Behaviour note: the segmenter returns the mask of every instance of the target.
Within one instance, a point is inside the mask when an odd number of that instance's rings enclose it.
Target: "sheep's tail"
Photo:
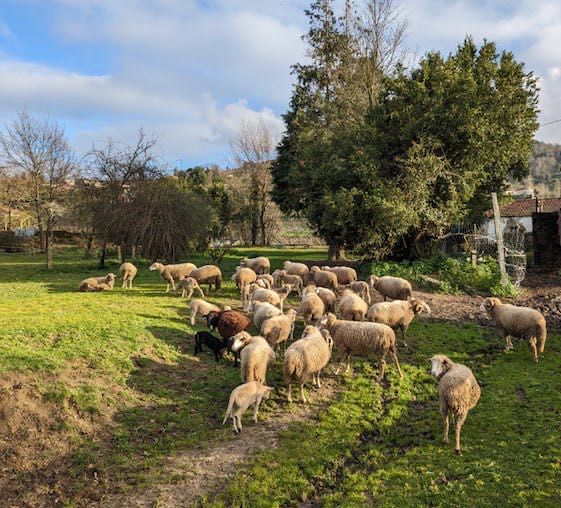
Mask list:
[[[540,328],[539,332],[537,335],[537,341],[538,353],[541,354],[544,352],[545,345],[547,333],[545,322]]]
[[[222,279],[221,275],[217,275],[215,279],[215,286],[217,290],[221,289]]]
[[[303,365],[302,356],[295,351],[288,351],[285,355],[285,360],[283,365],[283,369],[285,384],[289,382],[293,377],[300,377],[303,371],[304,366]]]
[[[222,425],[224,425],[229,417],[230,417],[233,409],[234,402],[234,398],[232,397],[231,397],[223,420]]]

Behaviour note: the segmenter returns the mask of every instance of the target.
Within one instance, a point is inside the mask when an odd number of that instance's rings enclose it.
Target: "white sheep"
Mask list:
[[[189,306],[191,314],[190,319],[191,325],[195,326],[195,322],[197,315],[205,317],[211,312],[220,312],[221,308],[216,305],[205,301],[200,299],[194,299],[190,302]]]
[[[304,290],[299,308],[299,312],[302,316],[306,324],[315,324],[320,320],[325,312],[325,306],[323,301],[315,291],[315,286],[309,286]]]
[[[281,312],[283,311],[283,307],[284,301],[289,295],[292,289],[292,286],[288,285],[278,289],[254,289],[251,293],[251,300],[256,301],[267,302],[280,308]]]
[[[378,277],[374,275],[371,275],[368,280],[370,286],[383,296],[384,300],[388,297],[394,300],[406,300],[412,296],[412,286],[408,281],[402,278],[390,276],[386,276]]]
[[[321,299],[324,303],[326,313],[330,312],[335,313],[336,309],[337,301],[337,296],[331,289],[325,288],[319,287],[321,288],[316,288],[316,292]]]
[[[470,409],[476,406],[480,398],[481,390],[471,370],[464,365],[455,363],[444,355],[434,355],[431,360],[431,373],[439,382],[438,388],[439,390],[440,412],[444,420],[444,443],[448,444],[449,418],[456,418],[455,445],[456,454],[461,454],[461,430]]]
[[[325,270],[321,270],[318,266],[312,266],[309,271],[310,280],[314,282],[316,286],[324,287],[334,289],[338,289],[338,280],[336,274],[330,271]]]
[[[362,321],[368,310],[368,304],[357,294],[349,289],[345,289],[342,294],[339,304],[339,312],[342,318],[343,319],[351,321]]]
[[[547,330],[545,318],[539,311],[526,307],[515,306],[510,304],[504,304],[497,298],[486,298],[480,307],[480,311],[486,311],[491,318],[495,321],[495,326],[505,341],[505,353],[513,348],[512,342],[510,336],[528,340],[532,353],[534,361],[538,362],[539,355],[543,353],[547,336]]]
[[[400,378],[403,376],[397,356],[396,340],[394,331],[389,326],[376,323],[340,320],[330,313],[322,320],[321,325],[329,331],[336,347],[346,361],[346,372],[349,372],[351,365],[351,354],[367,357],[372,354],[378,357],[379,363],[379,371],[378,381],[382,380],[386,367],[385,357],[389,353],[397,368]],[[341,363],[335,373],[339,374]]]
[[[211,289],[213,284],[215,285],[215,289],[218,290],[221,288],[222,279],[222,275],[221,271],[219,267],[215,265],[205,265],[201,267],[196,269],[191,272],[190,276],[196,279],[199,284],[209,284],[209,292]]]
[[[395,330],[400,329],[402,334],[403,344],[407,348],[406,333],[409,326],[414,317],[424,312],[430,314],[431,310],[427,303],[415,298],[411,298],[405,301],[401,300],[396,300],[389,302],[380,302],[372,305],[368,310],[366,317],[367,320],[388,325]]]
[[[289,274],[284,270],[279,270],[279,282],[275,283],[275,287],[281,287],[286,285],[290,285],[295,288],[300,298],[301,297],[304,285],[303,280],[299,275],[295,275]]]
[[[338,283],[342,285],[348,285],[352,283],[357,280],[357,275],[356,271],[352,268],[343,266],[333,267],[326,266],[322,266],[321,269],[334,273],[337,277]]]
[[[236,271],[231,278],[235,283],[238,288],[241,291],[248,285],[256,281],[257,279],[257,275],[251,268],[243,267],[236,267]]]
[[[300,390],[300,398],[302,402],[307,403],[304,391],[304,385],[311,375],[314,386],[321,387],[320,372],[327,364],[330,358],[333,345],[333,341],[326,329],[321,332],[315,326],[307,325],[303,332],[302,338],[291,344],[286,351],[283,365],[284,381],[287,388],[287,398],[288,402],[292,402],[291,391],[293,379],[298,383]]]
[[[302,280],[304,284],[307,284],[309,276],[309,269],[307,265],[301,263],[293,262],[288,260],[284,262],[283,267],[288,275],[298,275]]]
[[[273,349],[263,337],[259,336],[251,336],[247,331],[242,331],[232,337],[232,344],[231,349],[233,353],[240,352],[240,360],[241,378],[242,382],[258,381],[264,384],[266,380],[266,376],[267,368],[274,363],[276,356]]]
[[[257,301],[252,303],[253,321],[256,328],[260,330],[262,325],[265,320],[270,318],[282,314],[279,308],[267,302],[259,302]]]
[[[260,329],[260,333],[275,350],[280,343],[286,346],[286,343],[289,339],[292,340],[294,328],[294,324],[296,317],[296,310],[291,309],[285,314],[271,317],[262,322]]]
[[[204,298],[204,293],[200,287],[196,279],[192,277],[186,277],[179,281],[176,287],[175,291],[177,294],[181,290],[181,296],[188,299],[192,296],[194,291],[197,291],[199,295]]]
[[[130,262],[126,262],[120,265],[119,272],[121,277],[122,283],[122,288],[127,289],[132,289],[133,285],[133,281],[136,276],[138,271],[136,266]]]
[[[170,289],[175,290],[175,281],[179,281],[185,277],[190,276],[192,272],[197,268],[193,263],[187,263],[163,265],[161,262],[154,262],[149,268],[150,271],[157,271],[162,279],[166,282],[166,292],[170,292]]]
[[[352,291],[356,293],[369,305],[371,304],[372,300],[371,301],[370,287],[368,283],[364,281],[354,281],[349,286]]]
[[[254,408],[253,422],[257,423],[259,407],[262,400],[267,400],[272,392],[273,388],[265,385],[257,381],[252,381],[238,386],[231,393],[229,399],[228,407],[222,424],[224,425],[229,416],[232,420],[234,432],[239,433],[242,429],[241,417],[252,404]]]
[[[80,282],[78,289],[81,292],[96,292],[112,290],[114,286],[115,279],[115,275],[112,273],[110,273],[105,276],[101,277],[91,277],[84,280]]]
[[[254,258],[245,258],[240,262],[240,266],[249,268],[253,270],[257,274],[268,274],[270,271],[270,260],[266,257],[261,256]]]
[[[272,275],[268,274],[261,274],[257,276],[257,282],[263,287],[267,289],[270,289],[274,287],[273,285],[274,281]]]

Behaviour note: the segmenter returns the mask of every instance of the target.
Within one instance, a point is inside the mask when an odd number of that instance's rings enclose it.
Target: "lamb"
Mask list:
[[[284,270],[276,269],[271,275],[271,276],[273,280],[272,287],[275,288],[281,287],[282,281],[282,277],[283,271],[286,276],[286,270]]]
[[[197,315],[203,316],[205,318],[212,312],[220,313],[221,309],[217,305],[210,303],[200,299],[195,299],[190,302],[189,306],[191,314],[190,319],[191,325],[195,326],[195,322]]]
[[[300,388],[300,398],[302,402],[307,403],[304,391],[304,386],[311,374],[312,378],[312,383],[318,387],[321,387],[320,373],[322,368],[326,366],[330,359],[333,345],[333,341],[328,331],[326,330],[319,331],[316,327],[308,325],[305,328],[301,339],[290,345],[286,352],[283,366],[284,380],[287,390],[287,398],[288,402],[292,402],[291,391],[293,380],[297,382]]]
[[[261,401],[269,398],[273,388],[262,384],[256,381],[252,381],[238,386],[231,392],[227,410],[222,424],[224,425],[229,417],[232,419],[233,426],[235,434],[241,432],[242,428],[241,417],[250,406],[254,405],[254,412],[253,421],[257,423],[258,412]]]
[[[284,262],[283,267],[288,275],[298,275],[302,280],[304,284],[307,284],[309,277],[309,270],[308,266],[302,263],[296,263],[288,260]]]
[[[329,331],[338,350],[346,359],[346,372],[350,371],[350,362],[352,354],[368,357],[371,353],[378,357],[379,369],[378,381],[382,380],[386,367],[385,357],[389,353],[397,368],[400,379],[403,375],[397,357],[396,340],[395,333],[389,326],[377,323],[349,321],[337,319],[335,315],[330,313],[322,320],[321,325]],[[336,374],[340,371],[341,365],[339,365]]]
[[[357,275],[356,271],[352,268],[343,266],[333,267],[326,266],[322,266],[321,269],[334,273],[337,277],[339,284],[344,285],[348,285],[352,283],[357,280]]]
[[[115,276],[112,272],[103,277],[91,277],[84,280],[80,282],[78,289],[81,292],[95,292],[111,290],[113,289],[115,280]]]
[[[251,320],[246,316],[238,312],[225,307],[223,311],[212,311],[207,316],[207,325],[211,331],[217,329],[222,338],[228,341],[228,349],[232,351],[231,347],[232,343],[230,339],[235,336],[240,332],[245,331],[251,326]],[[237,366],[238,354],[234,352],[235,357],[234,362],[234,366]]]
[[[368,283],[364,281],[355,281],[350,284],[350,289],[357,294],[369,305],[371,304],[372,300],[371,301],[370,287]]]
[[[266,257],[262,257],[250,258],[245,257],[240,263],[240,266],[249,268],[253,270],[257,275],[264,274],[268,274],[270,271],[270,260]]]
[[[412,296],[412,285],[406,280],[398,277],[386,276],[378,277],[374,275],[371,275],[368,280],[369,285],[383,296],[384,300],[388,297],[394,300],[406,300]]]
[[[390,302],[380,302],[373,305],[369,308],[366,316],[367,320],[378,323],[386,324],[395,330],[400,329],[402,334],[403,346],[408,347],[406,341],[406,333],[409,326],[414,317],[424,312],[430,314],[432,309],[423,301],[415,298],[411,298],[406,301],[398,300]]]
[[[260,330],[262,325],[265,320],[270,318],[281,314],[281,310],[277,307],[267,302],[257,302],[259,301],[253,303],[253,321],[256,328]]]
[[[241,291],[248,285],[256,281],[257,279],[257,275],[252,269],[244,267],[236,267],[236,271],[231,277],[240,291]]]
[[[326,271],[322,270],[317,266],[312,266],[309,271],[310,275],[310,279],[318,286],[334,289],[338,288],[338,282],[337,275],[330,271]]]
[[[339,304],[339,313],[343,319],[351,321],[362,321],[368,310],[368,305],[362,298],[350,289],[345,289],[342,294]]]
[[[539,355],[543,353],[547,336],[546,322],[544,316],[537,310],[526,307],[515,306],[510,304],[504,304],[497,298],[486,298],[480,307],[480,311],[486,311],[489,316],[494,320],[497,329],[505,341],[505,353],[513,348],[510,336],[528,340],[532,353],[534,361],[538,362]]]
[[[119,272],[121,277],[122,283],[122,288],[127,289],[132,289],[133,285],[133,280],[136,276],[138,271],[135,265],[129,262],[126,262],[120,265]]]
[[[273,286],[273,282],[274,282],[273,278],[270,274],[266,273],[268,274],[261,274],[257,276],[257,281],[261,281],[265,284],[264,288],[271,289]]]
[[[158,262],[154,262],[149,268],[150,271],[157,271],[162,279],[166,282],[166,292],[169,292],[170,288],[175,291],[175,281],[178,281],[190,275],[197,267],[192,263],[187,263],[164,265]]]
[[[220,356],[221,352],[227,349],[227,343],[224,339],[220,339],[216,337],[208,332],[204,331],[200,331],[195,334],[195,343],[194,356],[197,356],[198,353],[203,351],[202,346],[204,345],[213,351],[215,358],[215,362],[219,364]]]
[[[318,322],[322,317],[325,312],[325,306],[322,299],[318,295],[315,290],[315,286],[309,286],[304,291],[299,309],[299,312],[302,316],[306,324],[313,324]]]
[[[296,311],[293,309],[289,309],[286,314],[283,314],[266,319],[262,324],[260,330],[261,335],[265,338],[270,345],[276,349],[278,345],[282,343],[285,345],[289,338],[292,340],[295,318],[296,320]]]
[[[455,452],[460,455],[461,451],[460,435],[462,427],[466,419],[468,412],[476,406],[480,398],[481,390],[471,370],[464,365],[455,363],[444,355],[436,355],[431,358],[431,373],[439,382],[438,388],[439,390],[440,412],[444,420],[444,443],[448,445],[449,418],[456,418],[455,443]]]
[[[286,285],[284,284],[289,284],[293,286],[297,290],[299,297],[301,297],[304,285],[302,277],[298,275],[292,275],[287,273],[286,270],[279,270],[279,284],[275,283],[275,287],[280,287]]]
[[[273,349],[263,337],[259,336],[251,336],[247,331],[242,331],[234,336],[231,348],[233,352],[240,352],[240,359],[241,379],[243,382],[258,381],[265,384],[267,367],[275,363],[276,356]]]
[[[205,265],[201,267],[196,269],[191,272],[190,276],[196,279],[199,284],[209,284],[209,292],[212,288],[213,283],[217,291],[221,288],[222,274],[220,268],[214,265]]]
[[[181,291],[181,296],[188,299],[192,296],[194,291],[197,291],[200,296],[204,298],[205,296],[196,279],[192,277],[186,277],[180,281],[176,287],[175,293]]]
[[[320,287],[316,289],[316,292],[321,299],[324,303],[325,308],[325,312],[330,312],[335,313],[337,301],[337,297],[335,293],[329,289]]]
[[[288,285],[285,287],[273,290],[271,289],[254,289],[251,295],[252,301],[256,301],[267,302],[280,308],[281,312],[283,311],[283,307],[284,301],[289,295],[292,289],[292,286]]]

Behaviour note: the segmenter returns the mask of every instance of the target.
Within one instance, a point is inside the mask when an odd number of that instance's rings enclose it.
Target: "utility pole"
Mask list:
[[[498,261],[501,277],[501,284],[504,286],[508,284],[509,280],[506,270],[505,261],[505,257],[503,241],[503,237],[500,225],[500,212],[497,195],[494,191],[491,195],[492,199],[494,223],[495,229],[495,237],[497,249],[498,257]]]

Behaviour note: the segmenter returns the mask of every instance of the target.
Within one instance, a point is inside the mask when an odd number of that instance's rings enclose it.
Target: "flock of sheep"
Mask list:
[[[395,364],[399,377],[403,377],[397,355],[396,331],[400,329],[404,348],[408,326],[416,316],[431,310],[424,301],[413,297],[411,284],[402,278],[387,276],[370,276],[367,281],[359,281],[355,269],[347,267],[321,267],[286,261],[282,269],[270,273],[270,260],[264,256],[241,261],[232,278],[240,292],[242,313],[227,306],[222,308],[199,298],[190,301],[190,323],[195,326],[197,316],[204,317],[210,331],[218,331],[220,338],[203,330],[195,334],[195,355],[207,346],[214,353],[217,363],[226,350],[233,353],[237,364],[239,357],[242,383],[231,392],[224,422],[231,417],[235,433],[242,430],[241,416],[252,405],[254,409],[254,419],[256,423],[260,402],[268,398],[273,388],[266,385],[266,371],[276,360],[281,346],[284,352],[283,369],[287,400],[292,403],[292,383],[298,384],[301,402],[307,402],[303,387],[310,378],[315,386],[321,387],[320,374],[330,360],[334,346],[341,357],[336,373],[340,371],[342,362],[346,362],[346,372],[350,370],[352,356],[377,357],[379,370],[378,381],[383,379],[388,354]],[[456,419],[455,452],[461,453],[460,433],[469,410],[477,405],[481,391],[471,369],[437,353],[431,360],[431,374],[438,380],[440,411],[444,421],[444,442],[448,443],[449,418]],[[512,348],[511,336],[527,339],[535,362],[543,352],[547,333],[544,317],[537,310],[502,303],[498,298],[486,298],[481,307],[494,321],[497,329],[505,341],[505,352]],[[165,265],[155,262],[148,269],[158,272],[166,285],[166,291],[174,290],[189,298],[196,292],[204,298],[202,284],[221,289],[222,273],[216,265],[206,265],[198,268],[192,263]],[[89,278],[80,283],[79,290],[91,292],[113,290],[115,274]],[[124,263],[120,268],[122,287],[129,290],[138,271],[132,263]],[[299,295],[300,303],[298,309],[283,310],[285,299],[294,291]],[[293,342],[294,326],[298,314],[306,324],[301,338]],[[372,304],[372,291],[378,292],[385,301]],[[253,323],[259,334],[254,336],[248,331]]]

